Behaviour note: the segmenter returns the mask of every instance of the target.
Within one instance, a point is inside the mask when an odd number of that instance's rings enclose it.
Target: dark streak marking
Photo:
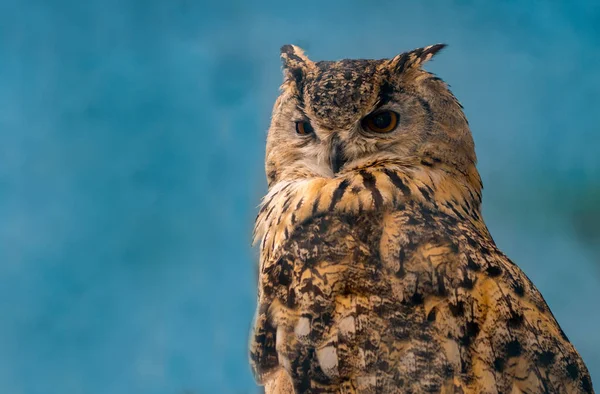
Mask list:
[[[507,343],[506,348],[506,350],[508,357],[516,357],[522,354],[522,349],[521,345],[519,341],[515,339]]]
[[[291,195],[287,197],[283,204],[282,211],[283,213],[287,212],[290,203],[294,195],[292,193]]]
[[[344,179],[339,185],[334,192],[332,198],[329,208],[329,211],[332,211],[335,207],[336,204],[340,201],[349,185],[350,185],[350,181],[348,179]]]
[[[416,96],[419,102],[426,113],[427,118],[427,122],[426,129],[429,133],[431,131],[431,127],[433,123],[434,117],[431,108],[430,104],[424,99],[418,96]]]
[[[499,267],[495,266],[490,266],[486,269],[486,273],[491,277],[496,277],[501,275],[502,274],[502,270]]]
[[[436,307],[432,308],[430,312],[429,312],[427,316],[427,320],[430,322],[434,322],[436,319]]]
[[[513,288],[514,291],[517,296],[522,297],[524,296],[524,288],[522,284],[520,283],[516,283]]]
[[[465,315],[464,314],[464,302],[462,301],[457,301],[457,303],[455,304],[450,303],[449,306],[450,311],[452,315],[456,317]]]
[[[263,203],[261,207],[257,216],[260,216],[269,206],[268,202],[264,202],[266,203]]]
[[[589,376],[583,376],[581,379],[582,388],[586,393],[591,394],[593,393],[592,387],[591,380]]]
[[[318,211],[318,209],[320,201],[320,195],[317,195],[317,196],[313,204],[312,210],[312,214],[315,215]]]
[[[265,221],[268,221],[270,216],[272,213],[275,207],[275,205],[272,205],[267,213],[266,218],[265,216]]]
[[[303,203],[304,197],[301,197],[301,199],[299,201],[296,205],[296,206],[295,210],[299,210]]]
[[[399,177],[397,173],[389,169],[384,169],[384,172],[388,177],[393,184],[399,189],[400,189],[405,196],[409,196],[411,194],[410,189],[409,187],[405,185],[401,178]]]
[[[423,304],[424,300],[423,295],[417,292],[415,292],[411,297],[411,301],[414,305],[418,305]]]
[[[554,362],[555,358],[555,353],[554,353],[550,351],[545,351],[541,353],[540,353],[538,357],[538,362],[539,360],[540,365],[546,367],[552,363]]]
[[[479,324],[477,322],[473,321],[468,321],[465,328],[465,332],[463,336],[459,338],[459,339],[463,346],[469,346],[472,342],[473,344],[473,339],[477,336],[480,330]]]
[[[381,85],[379,93],[379,106],[380,106],[387,104],[391,99],[392,94],[393,96],[394,91],[394,87],[390,83],[386,82]]]
[[[477,204],[479,202],[475,197],[473,193],[469,187],[467,190],[470,196],[472,201],[473,201]]]
[[[383,198],[380,192],[376,186],[376,180],[374,176],[370,173],[364,170],[362,170],[359,172],[363,179],[363,183],[366,189],[370,191],[372,195],[375,208],[378,209],[383,205]]]
[[[566,369],[569,376],[572,380],[574,380],[578,378],[579,374],[579,370],[578,366],[575,363],[571,363],[567,365]]]
[[[505,359],[500,357],[497,357],[494,361],[494,369],[499,372],[503,372],[503,371],[505,367]]]
[[[447,202],[443,204],[452,211],[456,217],[460,219],[461,221],[465,221],[465,217],[456,209],[455,205],[451,202]],[[475,246],[477,245],[476,241],[473,240],[467,237],[467,241],[472,245],[470,246]]]
[[[406,273],[404,269],[404,263],[406,260],[406,253],[404,249],[400,249],[399,254],[398,260],[399,262],[399,269],[395,274],[395,276],[399,278],[403,278],[406,274]]]
[[[402,73],[409,58],[409,55],[407,54],[403,54],[399,60],[395,68],[395,71],[399,73]]]
[[[422,194],[426,201],[427,200],[431,200],[431,196],[427,189],[424,187],[419,186],[418,188],[419,190]]]
[[[516,328],[520,327],[523,323],[524,318],[523,315],[514,312],[508,320],[508,326],[512,328]]]
[[[472,289],[474,285],[475,281],[467,276],[466,272],[463,280],[459,285],[464,288],[468,289]]]
[[[290,287],[288,294],[287,300],[287,304],[286,302],[288,308],[295,308],[296,306],[296,293],[293,287]]]

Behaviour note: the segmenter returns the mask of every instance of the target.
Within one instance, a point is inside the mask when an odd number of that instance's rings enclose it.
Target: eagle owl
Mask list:
[[[497,248],[480,214],[482,185],[477,169],[473,140],[462,107],[442,80],[421,67],[445,45],[439,44],[403,53],[391,59],[371,60],[311,61],[300,48],[290,45],[282,46],[284,81],[275,104],[266,149],[267,190],[256,221],[254,239],[260,242],[258,305],[250,346],[250,358],[257,381],[266,386],[266,394],[304,393],[594,393],[589,373],[581,358],[556,321],[540,293],[522,271]]]

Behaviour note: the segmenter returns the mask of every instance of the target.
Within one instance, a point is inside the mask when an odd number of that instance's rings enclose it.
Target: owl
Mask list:
[[[584,362],[557,322],[539,291],[519,268],[497,248],[481,216],[482,183],[477,169],[473,138],[461,106],[444,81],[423,69],[423,65],[445,46],[438,44],[403,53],[391,59],[373,60],[311,61],[300,48],[288,44],[282,48],[284,80],[273,110],[266,148],[266,174],[269,187],[256,219],[254,239],[260,243],[257,310],[250,342],[250,361],[258,383],[265,385],[266,394],[334,393],[593,393],[592,381]]]

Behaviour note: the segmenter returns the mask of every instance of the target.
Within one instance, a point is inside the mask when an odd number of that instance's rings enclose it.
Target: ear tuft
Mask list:
[[[281,46],[281,57],[283,64],[284,68],[308,67],[311,62],[300,47],[293,45],[287,45]]]
[[[407,52],[398,55],[389,61],[389,65],[392,70],[397,73],[401,73],[412,69],[416,69],[421,67],[443,48],[447,46],[446,44],[437,44],[417,49]]]
[[[293,45],[285,45],[281,47],[281,57],[283,65],[284,73],[285,78],[294,80],[298,82],[305,76],[308,69],[313,63],[304,53],[300,47]]]

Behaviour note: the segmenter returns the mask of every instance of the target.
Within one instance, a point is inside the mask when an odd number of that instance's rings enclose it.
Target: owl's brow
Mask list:
[[[378,98],[376,102],[373,107],[373,111],[380,108],[388,103],[392,100],[392,94],[397,93],[401,93],[415,98],[419,103],[425,112],[427,117],[427,130],[428,134],[431,130],[431,125],[434,119],[432,110],[429,102],[418,94],[405,89],[402,87],[396,87],[385,80],[380,86]]]
[[[380,85],[379,89],[378,100],[378,105],[384,105],[390,101],[393,93],[399,93],[403,91],[405,89],[400,88],[399,90],[387,81],[385,81]]]
[[[378,105],[382,106],[386,104],[392,100],[392,95],[396,93],[406,94],[415,98],[420,101],[425,101],[422,97],[415,93],[408,90],[403,87],[397,87],[387,81],[383,81],[379,88],[378,101]]]

